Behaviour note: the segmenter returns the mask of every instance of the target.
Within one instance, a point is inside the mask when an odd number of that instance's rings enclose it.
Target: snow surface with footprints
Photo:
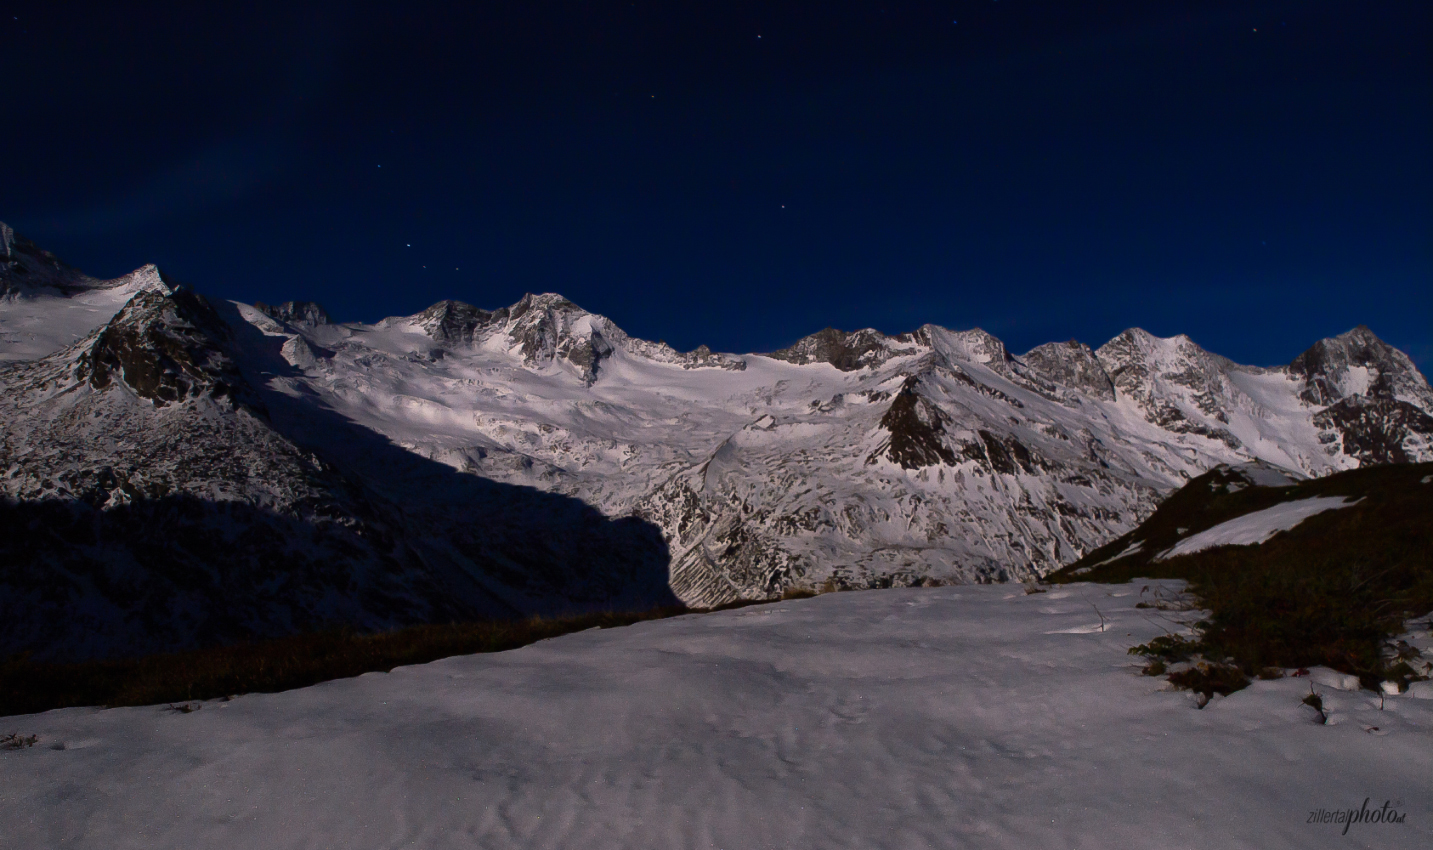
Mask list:
[[[1123,586],[1071,584],[1028,596],[1019,585],[921,588],[845,593],[568,635],[510,652],[453,658],[284,693],[206,702],[187,714],[160,707],[64,710],[0,720],[0,731],[38,736],[35,746],[0,754],[0,847],[155,848],[796,848],[1275,848],[1432,846],[1433,688],[1420,682],[1408,693],[1381,697],[1330,671],[1262,682],[1199,709],[1193,696],[1142,674],[1128,647],[1186,626],[1201,612],[1136,608],[1142,600],[1180,598],[1178,582],[1139,581]],[[1341,825],[1307,822],[1311,812],[1362,806],[1399,808],[1403,823]],[[1312,688],[1322,695],[1328,723],[1300,701]]]

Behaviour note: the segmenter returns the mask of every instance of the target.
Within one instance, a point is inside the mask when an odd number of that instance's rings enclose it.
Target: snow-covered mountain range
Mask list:
[[[6,532],[0,650],[82,642],[90,648],[208,642],[343,621],[369,627],[442,618],[681,600],[696,606],[777,594],[790,585],[880,586],[1028,578],[1048,572],[1130,530],[1180,483],[1220,463],[1262,462],[1304,477],[1370,464],[1433,459],[1433,391],[1409,358],[1362,327],[1316,344],[1286,367],[1239,366],[1181,336],[1163,339],[1133,328],[1095,350],[1076,342],[1046,344],[1017,357],[989,333],[928,326],[898,336],[827,329],[771,354],[684,353],[637,338],[557,295],[532,295],[495,312],[448,300],[412,316],[336,325],[316,303],[214,304],[147,267],[110,282],[86,277],[0,225],[0,465]]]

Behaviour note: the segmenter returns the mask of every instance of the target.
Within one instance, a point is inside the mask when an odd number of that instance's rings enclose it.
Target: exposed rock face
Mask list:
[[[842,371],[849,372],[862,368],[878,366],[901,353],[908,353],[914,349],[899,349],[899,341],[909,341],[910,337],[892,339],[871,328],[852,332],[843,332],[833,328],[827,328],[817,333],[802,339],[789,348],[773,352],[767,356],[798,365],[827,363]]]
[[[449,300],[439,302],[417,316],[417,322],[437,343],[455,345],[472,345],[480,329],[484,329],[494,320],[495,314],[463,302]]]
[[[679,366],[685,370],[700,369],[720,369],[728,371],[744,371],[747,367],[746,360],[741,357],[712,351],[707,345],[701,345],[689,352],[679,352],[662,342],[653,342],[627,337],[621,345],[627,352],[648,361]]]
[[[1314,416],[1314,424],[1323,429],[1321,436],[1331,448],[1337,448],[1346,456],[1358,459],[1363,464],[1405,463],[1424,460],[1433,454],[1433,418],[1424,410],[1408,402],[1394,399],[1354,395],[1340,400]]]
[[[202,395],[232,399],[246,386],[224,344],[231,338],[231,330],[203,297],[184,289],[163,289],[140,291],[98,334],[77,359],[75,377],[88,380],[95,389],[103,390],[119,378],[138,395],[160,406]],[[251,403],[257,400],[249,393]]]
[[[736,371],[746,368],[742,360],[714,353],[704,346],[684,355],[663,344],[632,339],[604,317],[591,314],[561,296],[551,294],[527,295],[514,305],[490,311],[457,301],[442,301],[409,320],[384,320],[391,325],[411,321],[441,345],[460,348],[499,347],[509,350],[527,367],[542,368],[555,365],[571,369],[589,386],[596,381],[602,365],[619,347],[646,359],[693,368],[718,368]]]
[[[921,345],[930,347],[948,363],[966,362],[981,365],[1004,376],[1009,376],[1012,359],[1003,342],[979,328],[963,331],[954,331],[928,324],[912,334],[895,337],[897,341],[910,339]]]
[[[879,422],[879,426],[889,433],[889,439],[867,458],[867,463],[875,463],[879,457],[883,457],[905,469],[916,469],[941,463],[952,465],[956,463],[955,453],[944,443],[944,429],[949,416],[915,392],[920,380],[913,376],[908,378]]]
[[[1094,398],[1106,401],[1113,401],[1115,397],[1114,385],[1094,351],[1082,343],[1073,340],[1063,343],[1047,343],[1028,352],[1020,359],[1037,376],[1052,384],[1069,388],[1085,393]]]
[[[78,342],[39,359],[0,364],[0,658],[21,650],[56,659],[156,651],[271,636],[343,624],[368,629],[438,621],[674,602],[666,583],[666,549],[656,529],[634,520],[612,521],[575,499],[479,479],[425,459],[347,421],[310,416],[295,428],[290,407],[272,408],[248,377],[287,371],[260,328],[245,322],[230,304],[222,313],[202,297],[161,282],[137,292],[109,321]],[[321,432],[307,448],[287,435]],[[268,392],[269,399],[290,406],[293,400]]]
[[[1238,438],[1224,426],[1228,423],[1227,402],[1236,392],[1229,380],[1228,373],[1233,364],[1223,358],[1210,354],[1182,335],[1167,340],[1156,338],[1139,328],[1126,331],[1099,349],[1097,355],[1118,394],[1133,399],[1149,422],[1174,433],[1193,434],[1219,440],[1235,450],[1241,446]]]
[[[1361,326],[1333,338],[1319,341],[1293,361],[1289,368],[1290,373],[1303,379],[1306,385],[1300,396],[1309,404],[1328,405],[1356,395],[1389,400],[1400,400],[1423,406],[1433,403],[1433,391],[1406,354],[1384,343],[1365,326]]]
[[[791,585],[864,587],[1027,578],[1049,572],[1134,527],[1176,486],[1220,464],[1261,464],[1306,477],[1367,464],[1433,459],[1433,393],[1410,360],[1363,329],[1317,344],[1287,368],[1261,369],[1234,364],[1181,337],[1162,339],[1133,328],[1095,351],[1078,343],[1049,344],[1017,357],[988,332],[925,326],[905,335],[826,330],[771,356],[686,352],[628,336],[612,322],[556,295],[534,295],[492,311],[453,301],[375,324],[333,324],[299,303],[264,310],[203,301],[147,267],[120,280],[35,288],[0,302],[0,395],[7,406],[0,486],[25,523],[69,525],[33,505],[80,505],[105,530],[79,574],[110,561],[181,578],[201,557],[139,558],[155,540],[124,535],[118,518],[164,527],[170,509],[192,518],[193,539],[234,540],[230,528],[253,527],[247,566],[221,560],[226,547],[205,552],[234,576],[278,576],[312,534],[318,542],[298,574],[355,569],[302,580],[306,599],[332,598],[349,622],[375,624],[492,610],[524,612],[651,603],[674,594],[692,605],[770,596]],[[254,631],[314,620],[322,606],[296,602],[296,613],[253,615]],[[267,580],[237,579],[226,589],[253,611],[288,611],[254,600]],[[116,513],[120,505],[178,501]],[[201,635],[194,623],[166,634]],[[64,561],[57,542],[44,563]]]
[[[1321,340],[1293,361],[1289,368],[1291,375],[1302,380],[1301,399],[1310,404],[1328,406],[1314,418],[1324,442],[1365,463],[1407,462],[1424,458],[1433,439],[1433,391],[1407,355],[1387,345],[1363,325],[1334,338]]]
[[[287,301],[273,307],[258,301],[254,306],[265,314],[278,321],[310,328],[330,323],[330,317],[321,305],[315,302],[305,301]]]

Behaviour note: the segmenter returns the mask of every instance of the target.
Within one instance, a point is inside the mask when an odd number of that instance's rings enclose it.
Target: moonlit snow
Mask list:
[[[1078,342],[1047,343],[1018,356],[981,329],[955,330],[927,324],[900,335],[825,329],[765,355],[686,351],[638,338],[555,293],[530,295],[496,311],[444,300],[414,315],[336,325],[317,303],[247,304],[212,302],[217,320],[202,321],[172,299],[172,288],[152,266],[110,282],[84,276],[16,239],[16,268],[0,271],[0,362],[0,395],[14,410],[5,444],[25,465],[0,485],[11,498],[79,498],[113,477],[205,500],[220,487],[227,498],[247,505],[270,497],[263,475],[213,479],[203,458],[264,454],[198,439],[189,416],[212,400],[205,393],[167,412],[125,383],[86,378],[86,357],[116,357],[107,327],[133,319],[199,335],[193,343],[240,374],[204,374],[209,389],[234,385],[262,408],[262,428],[361,481],[368,497],[423,508],[425,528],[402,521],[404,539],[447,541],[448,506],[466,504],[427,487],[417,495],[397,469],[440,468],[579,501],[609,518],[650,529],[667,549],[666,591],[695,608],[777,595],[790,586],[862,588],[1032,579],[1061,568],[1135,527],[1175,488],[1223,463],[1238,466],[1252,483],[1280,485],[1364,465],[1433,458],[1433,390],[1409,358],[1362,327],[1317,343],[1284,367],[1241,366],[1203,349],[1185,335],[1161,338],[1132,327],[1095,350]],[[161,477],[124,433],[138,404],[173,424],[176,437],[162,441],[180,461]],[[540,611],[549,597],[583,593],[554,586],[538,592],[471,562],[506,606]],[[169,356],[147,342],[131,353],[163,372]],[[115,317],[123,290],[141,299]],[[594,581],[621,581],[614,570],[593,570]],[[218,409],[204,423],[227,421],[235,410]],[[352,448],[371,439],[395,452]]]
[[[121,307],[138,293],[161,284],[157,267],[148,265],[114,281],[98,282],[96,287],[69,297],[9,298],[0,300],[0,363],[37,359],[61,349],[83,338],[110,320]]]
[[[1010,585],[845,593],[569,635],[510,652],[456,658],[284,693],[208,702],[187,715],[161,707],[65,710],[0,720],[0,732],[39,736],[35,747],[0,754],[0,847],[177,848],[862,848],[993,847],[1185,848],[1432,847],[1433,691],[1420,682],[1409,693],[1381,697],[1330,671],[1254,684],[1198,710],[1194,696],[1141,673],[1126,649],[1168,631],[1183,632],[1201,612],[1135,608],[1138,602],[1179,596],[1178,582],[1137,582],[1125,585],[1068,585],[1029,595]],[[1311,811],[1359,808],[1366,799],[1407,813],[1402,824],[1307,824]],[[1323,697],[1327,726],[1301,700],[1312,688]]]
[[[1351,506],[1359,501],[1333,495],[1333,497],[1316,497],[1279,504],[1269,508],[1244,515],[1215,526],[1181,541],[1173,547],[1154,559],[1163,560],[1220,546],[1261,544],[1279,532],[1291,529],[1311,516],[1327,511]]]

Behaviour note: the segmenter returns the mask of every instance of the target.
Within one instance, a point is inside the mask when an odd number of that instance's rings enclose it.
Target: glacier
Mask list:
[[[625,334],[613,321],[550,293],[491,310],[455,301],[373,323],[334,322],[319,304],[297,301],[276,305],[211,302],[149,266],[110,282],[86,276],[5,227],[0,282],[0,492],[8,560],[0,650],[69,646],[78,655],[103,654],[105,646],[172,647],[264,636],[335,622],[373,628],[456,618],[773,598],[793,587],[859,588],[1000,582],[1040,577],[1132,529],[1181,483],[1220,464],[1266,466],[1293,480],[1371,464],[1433,460],[1433,390],[1409,358],[1362,326],[1315,344],[1285,367],[1246,367],[1204,350],[1186,336],[1163,338],[1132,328],[1096,349],[1075,341],[1045,344],[1018,356],[987,332],[926,325],[904,334],[826,329],[775,353],[682,352]]]

